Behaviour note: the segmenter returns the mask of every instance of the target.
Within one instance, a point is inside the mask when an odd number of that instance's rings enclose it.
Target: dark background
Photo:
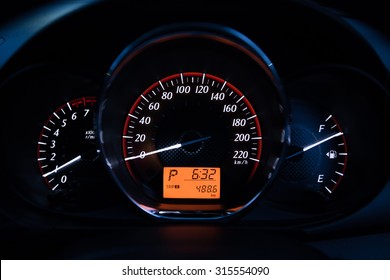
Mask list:
[[[390,34],[390,19],[386,1],[380,0],[359,1],[345,0],[304,0],[301,2],[313,2],[346,14],[352,17],[361,19],[388,34]],[[0,23],[5,22],[16,15],[21,14],[42,4],[47,3],[59,2],[86,1],[84,0],[64,0],[60,1],[50,0],[12,0],[5,2],[4,0],[0,6]],[[253,1],[248,1],[248,5],[253,5]],[[201,0],[196,2],[204,2],[207,4],[208,1]],[[126,0],[118,0],[122,2]],[[298,0],[291,0],[296,1]]]

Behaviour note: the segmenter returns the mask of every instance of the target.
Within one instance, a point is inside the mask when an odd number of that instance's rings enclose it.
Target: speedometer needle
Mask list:
[[[316,142],[310,145],[304,147],[300,150],[299,151],[292,154],[287,157],[286,159],[289,159],[296,156],[313,148],[319,145],[336,137],[343,135],[343,132],[339,132],[337,133],[332,135],[326,138]]]
[[[166,151],[180,148],[181,147],[185,146],[199,142],[210,139],[212,137],[210,136],[206,137],[200,138],[199,139],[193,140],[186,142],[182,143],[178,143],[170,146],[153,151],[145,153],[142,153],[136,156],[134,156],[128,157],[124,159],[126,161],[135,159],[139,158],[143,158],[150,155],[155,154]]]
[[[42,175],[44,177],[46,177],[52,174],[53,173],[55,173],[64,168],[67,166],[68,166],[76,162],[81,159],[81,155],[79,155],[77,156],[71,160],[65,163],[60,166],[55,168],[55,169]]]

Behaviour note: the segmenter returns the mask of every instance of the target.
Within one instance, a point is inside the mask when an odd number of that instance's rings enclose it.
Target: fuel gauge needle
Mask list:
[[[311,149],[319,145],[336,137],[343,135],[343,132],[339,132],[337,133],[332,135],[326,138],[309,145],[304,147],[298,151],[286,157],[288,158],[285,159],[289,159],[294,157]]]
[[[57,167],[53,170],[42,175],[44,177],[46,177],[52,174],[57,172],[62,169],[76,162],[81,159],[81,155],[79,155],[77,156],[71,160],[65,163],[58,167]]]
[[[212,137],[211,136],[205,137],[189,141],[182,143],[178,143],[167,147],[149,152],[140,154],[136,156],[134,156],[128,157],[124,159],[126,161],[135,159],[139,158],[143,158],[150,155],[159,153],[170,150],[177,149],[181,147],[185,146],[199,142],[206,140],[207,140]]]

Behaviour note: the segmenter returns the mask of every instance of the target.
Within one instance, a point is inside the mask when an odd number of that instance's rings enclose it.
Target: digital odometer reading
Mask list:
[[[220,199],[220,168],[194,167],[164,167],[163,178],[163,198],[188,199]]]

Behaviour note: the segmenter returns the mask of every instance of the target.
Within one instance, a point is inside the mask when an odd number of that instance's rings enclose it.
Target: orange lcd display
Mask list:
[[[163,198],[189,199],[220,199],[220,168],[214,167],[164,167],[163,174]]]

